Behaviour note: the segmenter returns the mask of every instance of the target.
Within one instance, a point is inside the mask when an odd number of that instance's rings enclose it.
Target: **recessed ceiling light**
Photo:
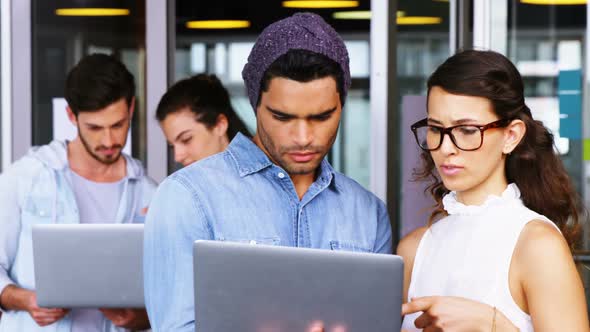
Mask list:
[[[368,11],[347,11],[337,12],[333,13],[333,18],[336,19],[357,20],[367,20],[371,19],[371,12],[367,10]]]
[[[186,23],[186,27],[190,29],[232,29],[247,28],[251,25],[250,21],[246,20],[202,20],[198,21],[190,21]]]
[[[370,20],[371,18],[371,11],[367,10],[365,11],[342,11],[333,13],[333,18],[336,19],[359,20]],[[403,11],[397,11],[396,14],[397,17],[405,16],[405,12]]]
[[[396,16],[396,23],[399,25],[426,25],[439,24],[442,22],[442,18],[438,17],[424,16],[404,16],[407,14],[403,11],[397,11]],[[371,20],[371,11],[344,11],[342,12],[336,12],[332,15],[334,19],[359,20]]]
[[[438,17],[424,16],[400,16],[402,17],[397,17],[397,24],[400,25],[430,25],[439,24],[442,22],[442,18]]]
[[[294,1],[283,1],[282,6],[288,8],[351,8],[359,6],[359,1],[345,0],[298,0]]]
[[[117,8],[59,8],[61,9],[56,9],[55,14],[59,16],[126,16],[130,14],[129,9]]]

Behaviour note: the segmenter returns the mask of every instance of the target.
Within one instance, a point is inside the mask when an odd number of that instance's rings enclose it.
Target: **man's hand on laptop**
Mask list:
[[[50,325],[58,321],[68,314],[69,309],[59,308],[40,308],[37,304],[36,293],[32,291],[28,290],[22,290],[28,293],[27,305],[26,310],[37,324],[42,327],[45,326]]]
[[[108,319],[116,326],[123,328],[138,330],[141,330],[150,328],[150,324],[148,318],[147,313],[145,309],[108,309],[104,308],[100,310],[105,316]]]
[[[0,295],[0,306],[6,310],[24,311],[28,312],[35,322],[40,326],[46,326],[52,324],[61,319],[69,312],[69,309],[55,308],[41,308],[38,306],[35,292],[30,290],[19,287],[13,284],[11,284],[4,289]]]
[[[336,325],[331,328],[332,329],[326,329],[324,326],[323,322],[317,321],[312,323],[307,331],[308,332],[347,332],[347,330],[345,326],[341,325]]]

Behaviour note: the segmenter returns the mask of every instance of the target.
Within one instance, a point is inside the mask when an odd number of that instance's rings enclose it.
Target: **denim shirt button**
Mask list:
[[[282,179],[286,176],[285,175],[283,172],[279,172],[278,175],[279,178]]]

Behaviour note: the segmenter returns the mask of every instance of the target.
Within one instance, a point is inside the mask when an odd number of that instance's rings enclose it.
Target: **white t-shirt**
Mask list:
[[[76,199],[81,223],[113,223],[115,222],[121,196],[124,188],[125,178],[116,182],[108,183],[100,183],[91,181],[77,174],[70,169],[67,173],[69,179]],[[103,332],[105,324],[105,316],[97,309],[73,309],[70,314],[72,318],[72,332]]]

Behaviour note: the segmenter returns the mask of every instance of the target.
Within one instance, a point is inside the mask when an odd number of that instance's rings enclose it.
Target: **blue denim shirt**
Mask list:
[[[391,229],[386,208],[382,201],[354,181],[335,171],[326,160],[322,161],[319,175],[300,201],[291,179],[283,169],[276,165],[248,138],[238,134],[225,151],[184,168],[167,178],[159,187],[155,195],[146,219],[144,242],[144,281],[146,306],[153,331],[195,331],[192,250],[194,241],[200,239],[246,242],[286,246],[387,253],[391,253]]]
[[[68,169],[67,148],[65,142],[54,141],[47,145],[33,148],[25,156],[14,163],[0,175],[0,294],[10,283],[26,289],[35,290],[32,245],[32,227],[36,224],[67,223],[80,223],[79,215],[75,197],[66,175]],[[124,154],[127,164],[127,175],[124,181],[124,188],[117,211],[116,223],[141,223],[145,220],[143,209],[147,207],[156,188],[156,184],[146,176],[140,162]],[[24,331],[29,332],[70,332],[72,324],[71,314],[55,323],[44,327],[39,327],[26,311],[5,311],[0,320],[0,332]],[[102,321],[102,332],[122,332],[128,330],[114,326],[108,319]],[[67,259],[67,257],[58,257],[55,259]]]

